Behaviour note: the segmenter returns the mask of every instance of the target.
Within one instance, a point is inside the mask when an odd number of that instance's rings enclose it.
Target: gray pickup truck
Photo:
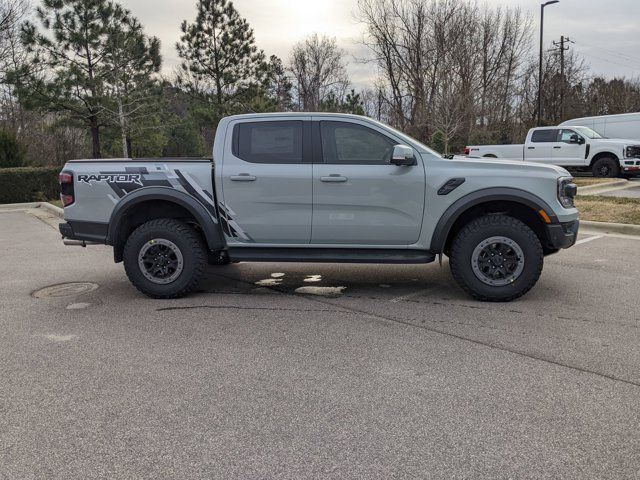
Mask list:
[[[461,287],[475,298],[488,301],[508,301],[523,295],[535,285],[542,271],[544,256],[574,245],[578,229],[578,213],[573,204],[576,187],[567,171],[560,167],[528,163],[443,157],[419,142],[386,125],[364,117],[339,114],[287,113],[231,116],[219,121],[211,159],[117,159],[68,161],[60,175],[65,221],[59,228],[67,245],[112,244],[116,263],[123,261],[128,278],[143,293],[154,298],[176,298],[194,290],[208,265],[242,261],[305,262],[430,263],[443,253],[449,257],[452,274]]]

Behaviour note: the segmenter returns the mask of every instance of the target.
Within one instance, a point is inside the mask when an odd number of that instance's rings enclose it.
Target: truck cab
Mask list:
[[[221,121],[217,132],[214,153],[216,188],[221,193],[222,207],[234,223],[229,245],[273,245],[302,246],[315,245],[348,246],[358,245],[395,247],[411,245],[418,241],[422,229],[426,180],[424,167],[415,160],[414,168],[404,168],[389,163],[395,146],[408,143],[406,139],[373,123],[364,123],[357,117],[318,114],[314,115],[242,116],[230,117]],[[417,148],[408,146],[412,158],[417,158],[422,154]]]

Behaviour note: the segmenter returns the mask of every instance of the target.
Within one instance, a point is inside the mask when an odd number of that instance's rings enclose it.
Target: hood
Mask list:
[[[547,174],[552,173],[556,176],[572,176],[567,170],[559,166],[515,160],[481,157],[471,157],[456,155],[449,160],[461,164],[467,163],[471,167],[478,167],[478,165],[482,165],[491,170],[508,170],[525,174],[525,172],[538,172],[542,174]]]
[[[623,139],[619,139],[615,138],[616,139],[594,139],[590,141],[596,141],[601,144],[621,146],[640,146],[640,140]]]

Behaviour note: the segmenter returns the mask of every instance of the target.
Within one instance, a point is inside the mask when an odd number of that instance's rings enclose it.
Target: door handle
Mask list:
[[[330,176],[326,176],[320,177],[321,182],[336,183],[340,183],[347,182],[347,177],[342,176],[337,174],[331,174]]]
[[[555,146],[552,148],[557,149],[561,149],[561,146]]]
[[[530,150],[535,149],[535,147],[526,147]]]
[[[247,173],[241,173],[237,175],[232,175],[230,176],[230,180],[235,181],[255,181],[256,177]]]

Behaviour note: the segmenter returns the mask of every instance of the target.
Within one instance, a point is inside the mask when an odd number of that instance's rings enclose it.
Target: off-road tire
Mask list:
[[[540,242],[533,230],[519,220],[505,215],[487,215],[471,221],[459,231],[453,241],[450,251],[450,267],[453,277],[463,290],[479,301],[505,302],[513,300],[527,293],[536,283],[541,273],[543,266],[543,250]],[[524,266],[522,272],[512,283],[501,286],[488,285],[479,279],[473,271],[472,262],[472,255],[477,246],[486,239],[495,236],[501,236],[506,237],[517,243],[524,255]]]
[[[207,250],[202,238],[195,229],[185,223],[178,220],[165,218],[152,220],[143,224],[133,231],[126,241],[123,254],[124,267],[127,275],[132,284],[142,293],[153,298],[178,298],[189,294],[197,285],[206,271],[207,263]],[[178,277],[170,283],[164,284],[156,284],[145,277],[138,262],[138,256],[144,245],[152,239],[165,239],[177,246],[183,258],[183,268]]]
[[[615,159],[610,157],[603,157],[594,162],[592,169],[592,173],[594,177],[605,178],[617,178],[620,174],[619,162]]]

